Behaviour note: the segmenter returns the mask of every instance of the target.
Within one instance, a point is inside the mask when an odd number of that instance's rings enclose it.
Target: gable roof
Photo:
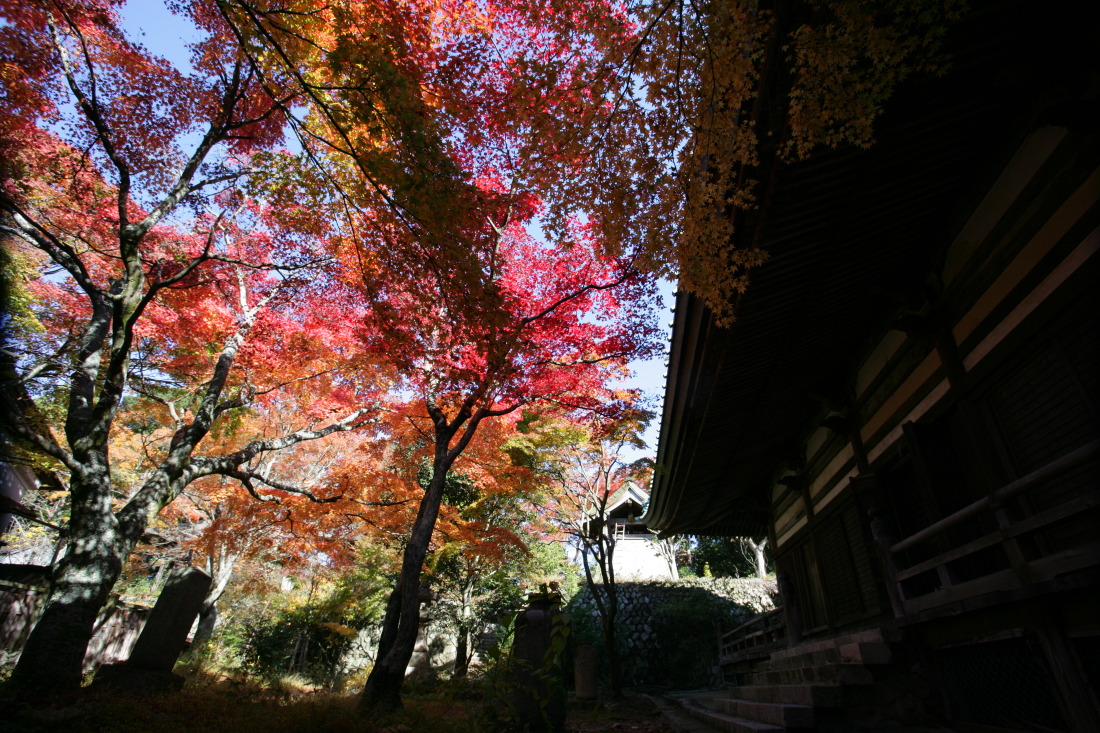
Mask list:
[[[649,501],[649,494],[636,483],[628,480],[608,498],[605,512],[609,513],[627,503],[632,501],[642,507],[646,506]]]

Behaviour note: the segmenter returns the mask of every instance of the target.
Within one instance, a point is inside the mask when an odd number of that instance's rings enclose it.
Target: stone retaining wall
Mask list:
[[[732,629],[756,615],[776,607],[778,594],[774,578],[691,578],[678,581],[635,581],[618,583],[619,611],[617,621],[617,639],[625,685],[656,685],[678,689],[692,689],[708,686],[717,661],[719,633]],[[568,604],[575,641],[595,641],[603,654],[602,641],[595,604],[588,589],[584,587]],[[606,663],[601,658],[601,666],[606,670]]]

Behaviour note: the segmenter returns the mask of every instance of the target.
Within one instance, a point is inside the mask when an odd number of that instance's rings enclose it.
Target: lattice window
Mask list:
[[[938,653],[946,690],[949,697],[953,720],[977,723],[1024,731],[1045,730],[1065,731],[1067,727],[1051,684],[1051,675],[1037,650],[1020,637],[945,649]]]

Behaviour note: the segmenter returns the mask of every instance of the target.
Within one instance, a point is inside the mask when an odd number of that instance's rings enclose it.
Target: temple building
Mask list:
[[[697,297],[677,294],[667,388],[651,503],[642,521],[662,534],[770,537],[784,608],[726,635],[721,642],[725,673],[737,687],[693,712],[726,730],[883,730],[900,725],[946,724],[965,731],[1100,731],[1100,278],[1100,123],[1097,26],[1081,3],[974,3],[948,37],[952,66],[944,76],[915,78],[898,86],[877,123],[872,148],[825,151],[797,164],[761,159],[759,208],[740,214],[738,234],[760,241],[770,258],[754,271],[732,327],[721,328]]]
[[[633,481],[627,481],[609,497],[601,512],[589,518],[586,527],[588,532],[606,532],[613,542],[612,567],[616,581],[637,580],[673,580],[679,577],[671,545],[661,541],[640,519],[649,500],[649,494]]]

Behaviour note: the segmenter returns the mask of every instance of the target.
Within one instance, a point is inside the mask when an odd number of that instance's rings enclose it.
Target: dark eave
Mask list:
[[[1079,84],[1074,77],[1089,61],[1088,32],[1073,28],[1072,16],[1081,13],[1071,2],[1038,12],[1034,5],[1001,2],[981,5],[953,32],[952,69],[945,77],[914,80],[898,90],[876,126],[877,142],[870,150],[831,151],[780,171],[764,212],[750,216],[762,230],[741,231],[741,237],[759,238],[771,256],[754,274],[731,328],[718,328],[704,306],[693,295],[677,295],[664,411],[650,506],[644,522],[666,534],[764,535],[768,522],[771,483],[784,460],[794,457],[823,403],[816,396],[843,392],[855,357],[884,329],[905,298],[920,293],[945,246],[1024,136],[1043,122],[1042,114],[1060,102],[1060,93]]]

